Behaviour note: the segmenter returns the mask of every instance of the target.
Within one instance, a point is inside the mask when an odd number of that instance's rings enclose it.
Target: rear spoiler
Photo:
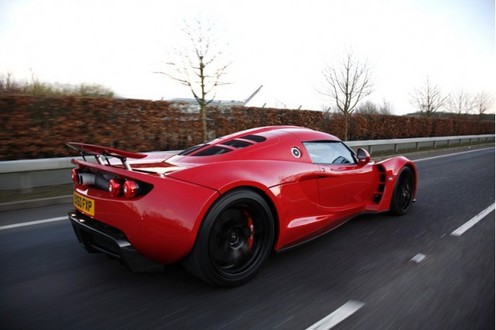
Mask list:
[[[65,145],[77,151],[83,158],[86,162],[86,156],[93,156],[97,162],[101,165],[105,165],[102,156],[110,167],[109,157],[118,158],[126,169],[132,171],[131,166],[127,162],[127,158],[136,159],[141,159],[147,157],[147,154],[129,152],[113,148],[95,145],[76,142],[69,142]]]

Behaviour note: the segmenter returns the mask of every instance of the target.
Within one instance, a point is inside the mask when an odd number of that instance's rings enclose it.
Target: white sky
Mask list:
[[[233,83],[218,90],[217,99],[239,100],[247,97],[262,83],[264,89],[248,104],[254,106],[270,106],[319,110],[328,102],[317,90],[323,85],[322,69],[327,65],[340,60],[350,48],[357,57],[369,63],[373,75],[374,91],[368,99],[375,102],[389,101],[396,115],[416,111],[411,103],[411,94],[425,82],[427,76],[446,93],[455,93],[461,90],[474,94],[483,91],[493,93],[496,89],[495,32],[495,0],[252,0],[248,1],[206,0],[0,0],[0,74],[12,73],[16,80],[30,80],[32,70],[40,81],[76,84],[83,83],[97,83],[108,87],[121,97],[151,99],[191,97],[189,90],[164,76],[152,72],[164,70],[168,52],[183,42],[181,29],[186,21],[205,16],[216,25],[219,44],[224,44],[232,62],[225,80]]]

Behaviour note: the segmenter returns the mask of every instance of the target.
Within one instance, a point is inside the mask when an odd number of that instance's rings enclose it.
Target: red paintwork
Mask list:
[[[118,165],[109,166],[83,161],[73,161],[77,168],[91,168],[93,172],[103,171],[154,185],[146,195],[130,200],[123,197],[111,197],[108,192],[76,184],[75,190],[82,195],[95,200],[95,219],[117,228],[124,232],[133,246],[144,255],[163,263],[175,262],[185,257],[193,247],[200,226],[207,211],[220,196],[233,189],[247,187],[255,190],[264,196],[273,209],[277,227],[274,249],[281,250],[319,235],[362,213],[388,211],[391,200],[391,195],[399,173],[403,167],[409,166],[416,176],[415,164],[405,157],[395,157],[378,163],[370,162],[365,165],[318,165],[312,163],[302,142],[313,141],[340,141],[335,136],[303,128],[287,126],[277,126],[252,129],[214,140],[208,145],[219,145],[238,137],[253,135],[265,137],[265,141],[218,155],[206,156],[159,154],[148,154],[144,159],[129,161],[134,171],[129,171]],[[380,202],[374,202],[374,195],[377,191],[381,170],[385,175],[385,186]],[[301,158],[295,158],[290,150],[296,146],[301,152]],[[121,150],[108,149],[111,153],[123,155]],[[208,146],[192,153],[200,152]]]
[[[74,142],[67,143],[68,146],[77,150],[79,149],[84,150],[89,153],[96,154],[104,154],[109,156],[118,157],[124,157],[128,158],[141,159],[148,156],[145,154],[129,152],[117,149],[106,147],[89,144]]]

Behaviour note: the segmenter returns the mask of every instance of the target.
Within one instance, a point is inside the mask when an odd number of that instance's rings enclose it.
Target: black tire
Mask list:
[[[253,278],[272,251],[274,239],[274,219],[270,208],[264,198],[255,192],[247,189],[239,189],[228,193],[221,197],[211,208],[207,214],[201,226],[193,249],[184,261],[183,264],[191,273],[212,285],[224,287],[234,286],[242,284]]]
[[[408,167],[404,167],[401,171],[398,179],[395,186],[391,201],[390,208],[391,212],[395,215],[402,215],[406,214],[409,210],[413,202],[413,198],[415,189],[415,181],[414,176],[412,170]]]

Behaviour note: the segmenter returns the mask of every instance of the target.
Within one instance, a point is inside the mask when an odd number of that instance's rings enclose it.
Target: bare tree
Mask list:
[[[480,92],[475,96],[474,101],[474,106],[480,116],[484,115],[488,109],[490,109],[494,104],[494,99],[493,95],[490,94],[485,92]]]
[[[329,97],[337,110],[343,114],[345,119],[345,128],[344,139],[348,140],[348,123],[350,115],[352,114],[360,100],[369,95],[372,91],[372,85],[368,65],[357,60],[352,52],[349,52],[341,63],[335,66],[328,65],[323,71],[325,85],[324,90],[320,92]]]
[[[367,101],[357,106],[355,112],[357,114],[369,115],[370,114],[378,114],[379,112],[376,104],[371,101]]]
[[[383,99],[382,104],[377,104],[371,101],[366,101],[357,106],[355,111],[353,112],[356,114],[367,114],[365,115],[371,114],[390,115],[392,114],[391,107],[390,103]]]
[[[412,97],[412,102],[419,110],[421,114],[427,117],[431,117],[435,113],[445,104],[447,97],[442,94],[440,89],[437,85],[432,85],[428,77],[426,79],[426,83],[422,88],[416,89]]]
[[[189,88],[200,109],[199,114],[202,124],[203,138],[206,142],[208,138],[208,129],[207,106],[214,100],[217,87],[226,84],[221,79],[226,73],[227,68],[230,64],[223,59],[223,53],[216,43],[213,34],[213,25],[209,22],[205,23],[197,19],[194,26],[188,25],[186,22],[183,31],[188,40],[188,45],[184,48],[175,50],[173,55],[174,59],[166,63],[169,68],[165,71],[155,72],[165,75],[170,78]]]
[[[447,100],[447,107],[449,111],[455,113],[459,115],[465,114],[469,114],[473,110],[474,106],[474,100],[470,94],[471,93],[461,90],[454,94],[450,95]]]
[[[379,113],[383,115],[392,115],[392,108],[390,102],[389,102],[385,99],[383,99],[383,101],[381,105],[379,107]]]
[[[7,72],[6,76],[2,74],[0,77],[0,93],[15,93],[20,91],[20,84],[13,81],[11,72]]]

